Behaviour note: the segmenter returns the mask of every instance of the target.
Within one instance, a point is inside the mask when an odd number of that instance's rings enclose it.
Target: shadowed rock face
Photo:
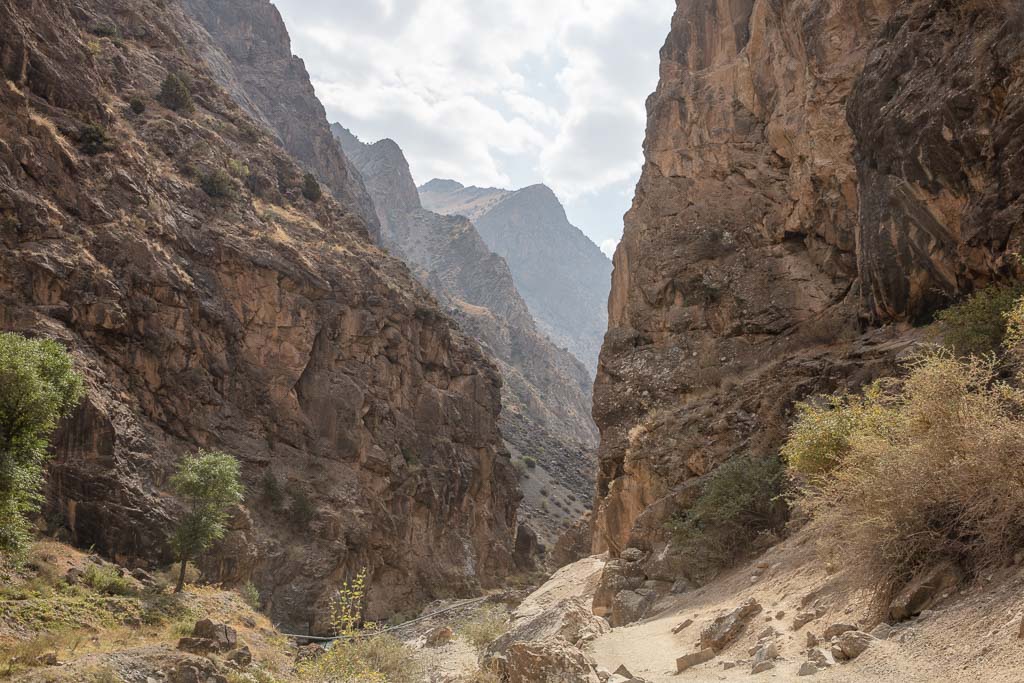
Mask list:
[[[425,207],[442,214],[464,216],[472,220],[488,247],[507,261],[519,290],[542,331],[558,344],[566,347],[594,373],[601,343],[607,327],[607,297],[610,285],[611,265],[608,259],[590,239],[568,221],[564,209],[553,192],[545,185],[536,185],[515,191],[488,188],[466,187],[452,180],[432,180],[419,189]]]
[[[438,297],[467,334],[479,340],[495,360],[503,379],[501,430],[513,454],[537,458],[544,475],[553,480],[533,486],[543,473],[536,472],[524,483],[523,518],[534,527],[545,545],[554,544],[561,521],[572,521],[583,513],[582,502],[591,499],[593,488],[592,450],[596,444],[596,430],[590,415],[592,385],[587,370],[568,352],[558,348],[539,332],[503,258],[489,250],[471,221],[459,215],[447,216],[423,210],[406,160],[399,146],[389,139],[366,145],[337,123],[332,127],[346,154],[358,168],[378,210],[385,246],[408,262],[421,281]],[[556,509],[552,503],[570,495],[581,504],[579,510]],[[540,489],[546,489],[552,498],[544,512]]]
[[[212,75],[250,115],[273,132],[286,150],[325,184],[340,202],[358,212],[374,240],[379,242],[380,231],[373,205],[358,174],[354,172],[331,134],[323,106],[316,96],[302,59],[292,54],[289,34],[278,10],[269,0],[184,0],[185,9],[209,32],[210,40],[199,45]]]
[[[88,398],[57,436],[48,487],[47,521],[72,540],[134,566],[170,560],[166,539],[177,510],[166,484],[180,455],[200,447],[229,451],[241,460],[248,496],[223,544],[204,562],[207,578],[232,584],[252,579],[266,600],[272,620],[290,629],[326,631],[329,599],[340,583],[365,567],[370,570],[370,614],[378,618],[428,600],[496,584],[512,570],[518,486],[499,433],[500,378],[477,344],[463,336],[401,263],[370,244],[360,206],[328,197],[312,203],[301,194],[304,171],[219,84],[203,55],[217,54],[206,33],[175,4],[130,0],[54,0],[41,4],[0,1],[0,329],[60,339],[88,380]],[[182,115],[160,106],[155,97],[169,70],[189,80],[196,112]],[[269,47],[255,28],[251,40],[257,53],[279,53],[280,32],[263,24],[266,2],[230,2],[232,9],[279,42]],[[214,170],[233,173],[226,196],[209,197],[198,186]],[[91,156],[80,149],[87,124],[105,128],[105,149]],[[279,501],[266,493],[270,473],[283,491]],[[130,112],[132,97],[147,104],[143,114]]]
[[[925,318],[952,299],[1006,275],[1024,227],[1024,52],[1018,3],[905,0],[694,0],[679,3],[662,56],[660,84],[649,100],[644,170],[615,260],[609,326],[595,388],[595,417],[602,432],[594,549],[618,552],[630,545],[653,551],[647,578],[669,578],[674,571],[665,554],[665,520],[692,500],[691,482],[736,453],[774,454],[791,420],[791,404],[809,394],[858,387],[878,373],[893,371],[893,357],[915,337],[908,324]]]

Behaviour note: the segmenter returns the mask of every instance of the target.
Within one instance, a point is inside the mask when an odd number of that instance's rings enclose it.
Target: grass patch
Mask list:
[[[486,606],[457,627],[457,633],[461,637],[475,649],[478,654],[482,654],[488,646],[508,630],[508,621],[507,616],[501,609],[491,606]]]
[[[85,583],[97,592],[109,595],[127,596],[135,593],[135,586],[131,579],[122,575],[115,566],[90,564],[84,572],[82,579]]]
[[[312,683],[418,683],[422,679],[423,670],[410,648],[392,635],[382,634],[338,643],[316,660],[299,664],[298,671],[302,680]]]

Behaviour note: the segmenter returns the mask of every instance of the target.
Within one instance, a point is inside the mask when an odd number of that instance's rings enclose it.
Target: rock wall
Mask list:
[[[219,83],[219,72],[197,56],[216,53],[206,33],[175,4],[132,0],[0,1],[0,329],[53,337],[67,344],[88,382],[88,398],[58,435],[49,479],[46,518],[53,530],[131,566],[170,560],[166,539],[177,510],[166,484],[179,456],[200,447],[224,449],[241,459],[248,497],[223,545],[203,563],[208,578],[230,585],[253,579],[272,619],[289,630],[325,631],[329,596],[363,567],[370,570],[370,617],[379,618],[429,600],[496,584],[512,570],[518,485],[499,433],[500,377],[475,342],[461,334],[403,264],[369,243],[359,202],[310,201],[301,194],[304,171]],[[195,112],[172,112],[156,100],[167,73],[178,72],[190,83]]]
[[[533,457],[540,467],[524,479],[521,518],[536,531],[544,545],[553,545],[563,527],[577,519],[592,494],[596,429],[590,414],[592,384],[587,370],[571,353],[557,347],[539,331],[504,259],[487,248],[473,223],[463,216],[445,216],[423,209],[404,153],[394,141],[387,139],[365,145],[337,123],[332,127],[346,154],[360,172],[378,210],[384,246],[409,264],[422,282],[446,305],[447,311],[467,334],[478,340],[495,361],[502,377],[502,413],[498,424],[513,455]],[[573,510],[572,501],[579,501],[579,510]]]
[[[956,297],[1008,274],[1024,228],[1024,50],[1020,4],[998,0],[680,0],[662,56],[659,87],[649,100],[644,170],[615,260],[609,326],[595,388],[595,417],[601,431],[594,551],[643,550],[647,579],[672,580],[676,574],[663,523],[690,500],[694,481],[734,454],[774,454],[790,422],[792,403],[810,394],[858,387],[874,375],[893,370],[893,359],[916,336],[911,327]]]

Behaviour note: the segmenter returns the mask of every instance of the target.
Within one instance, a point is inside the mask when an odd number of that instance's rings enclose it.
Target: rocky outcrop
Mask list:
[[[596,429],[590,415],[592,385],[586,369],[568,352],[558,348],[539,331],[504,259],[489,249],[472,222],[461,216],[444,216],[422,208],[407,161],[397,144],[387,139],[366,145],[337,123],[332,127],[346,154],[358,168],[379,212],[383,245],[410,264],[417,276],[447,307],[449,313],[469,335],[479,340],[495,360],[503,379],[501,430],[514,456],[535,459],[541,471],[527,471],[521,515],[533,527],[545,547],[555,543],[563,523],[576,515],[563,504],[570,496],[577,501],[590,501],[593,489],[592,449],[596,444]],[[553,509],[556,499],[563,507]]]
[[[595,388],[595,417],[601,430],[594,550],[618,553],[631,545],[663,556],[666,520],[692,500],[692,482],[735,453],[774,454],[788,426],[793,402],[815,393],[857,388],[875,375],[894,370],[893,358],[914,339],[910,324],[923,320],[952,299],[1006,275],[1021,239],[1024,217],[1024,48],[1019,40],[1023,20],[1017,3],[908,0],[696,0],[679,4],[663,51],[659,88],[649,100],[644,170],[615,260],[609,326]]]
[[[224,543],[205,563],[206,578],[231,584],[253,579],[273,620],[291,630],[325,630],[329,598],[343,580],[368,569],[370,618],[379,618],[427,599],[469,592],[498,582],[512,569],[518,486],[499,432],[500,378],[477,344],[462,334],[402,264],[368,243],[359,205],[303,196],[303,170],[218,83],[217,70],[195,56],[215,54],[208,35],[175,4],[124,0],[55,0],[46,3],[0,2],[0,329],[56,338],[68,346],[88,383],[88,398],[57,435],[48,486],[47,521],[75,542],[137,567],[169,559],[166,537],[177,510],[167,482],[180,455],[200,447],[226,450],[241,459],[248,494]],[[170,111],[155,98],[170,71],[188,81],[196,111]],[[261,1],[228,5],[259,26]],[[250,39],[262,54],[263,34],[255,30]]]
[[[198,43],[211,74],[252,117],[273,132],[286,150],[325,184],[340,202],[358,212],[374,240],[379,242],[380,232],[376,212],[359,175],[351,166],[331,134],[323,105],[317,98],[302,59],[292,54],[290,38],[278,9],[268,0],[183,0],[184,7],[206,30],[211,39]]]
[[[488,188],[466,187],[452,180],[432,180],[419,189],[425,208],[447,215],[462,215],[472,220],[488,247],[507,261],[517,286],[542,331],[560,345],[566,347],[594,373],[600,348],[607,326],[607,298],[610,285],[611,265],[608,259],[590,239],[569,222],[564,209],[554,193],[545,185],[536,185],[515,191]]]

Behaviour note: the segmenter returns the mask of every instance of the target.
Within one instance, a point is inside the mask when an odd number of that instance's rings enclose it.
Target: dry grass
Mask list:
[[[486,606],[477,612],[470,618],[459,625],[457,630],[458,634],[472,646],[478,654],[482,654],[488,646],[508,630],[508,618],[504,611],[496,607]]]
[[[409,647],[391,635],[384,634],[345,642],[339,641],[327,652],[317,659],[299,666],[300,680],[312,683],[418,683],[422,677],[422,668]]]
[[[958,359],[945,350],[928,351],[910,363],[907,376],[890,394],[875,400],[884,401],[888,420],[854,427],[848,439],[849,451],[831,474],[803,496],[800,506],[810,514],[826,551],[860,580],[876,589],[882,601],[919,569],[943,560],[953,560],[970,575],[1010,558],[1024,541],[1024,392],[997,378],[994,360]]]

